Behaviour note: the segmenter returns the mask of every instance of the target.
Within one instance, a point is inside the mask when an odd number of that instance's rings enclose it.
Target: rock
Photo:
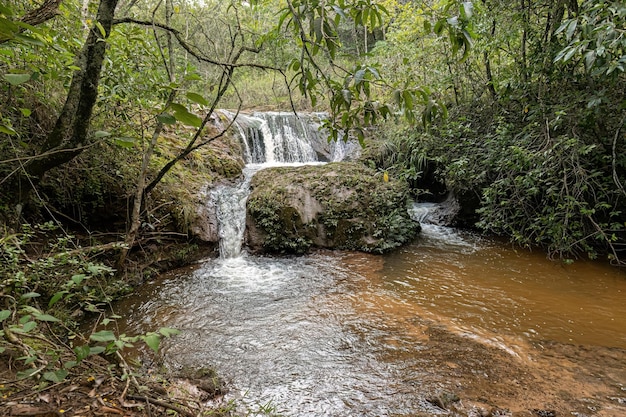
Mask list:
[[[418,223],[411,220],[407,211],[408,185],[398,180],[384,181],[382,175],[357,163],[344,162],[312,166],[271,168],[258,172],[252,180],[247,206],[247,222],[246,243],[253,252],[273,252],[304,253],[312,247],[356,250],[378,253],[386,252],[412,240],[420,230]]]
[[[508,409],[498,408],[492,408],[490,412],[490,416],[493,417],[511,417],[512,413]]]
[[[534,409],[532,410],[535,415],[539,417],[555,417],[557,416],[556,412],[552,410]]]
[[[189,230],[191,235],[203,242],[216,243],[219,241],[218,225],[217,213],[215,205],[210,198],[210,193],[207,187],[203,187],[198,193],[194,202],[195,207],[195,211],[189,220]]]
[[[452,403],[459,402],[460,398],[454,393],[443,392],[436,395],[432,397],[427,398],[427,401],[441,409],[447,410]]]

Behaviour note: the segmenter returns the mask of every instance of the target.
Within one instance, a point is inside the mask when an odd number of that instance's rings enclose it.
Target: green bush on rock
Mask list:
[[[385,181],[384,177],[373,170],[357,163],[333,163],[321,166],[283,167],[266,169],[257,173],[250,184],[252,189],[247,206],[247,243],[253,251],[292,253],[304,253],[312,247],[357,250],[368,252],[383,253],[398,247],[412,240],[420,230],[419,224],[410,219],[406,207],[409,190],[406,182],[395,180]]]

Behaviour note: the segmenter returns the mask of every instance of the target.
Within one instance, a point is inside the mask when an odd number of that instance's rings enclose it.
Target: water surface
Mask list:
[[[163,343],[163,359],[170,369],[207,366],[216,368],[232,390],[228,396],[259,404],[270,402],[285,416],[406,415],[417,412],[443,413],[426,400],[428,392],[453,385],[449,373],[437,371],[441,365],[430,351],[431,328],[441,328],[464,339],[494,348],[513,361],[536,357],[535,346],[550,343],[626,349],[626,279],[620,271],[599,263],[579,262],[569,266],[547,260],[543,254],[523,251],[428,224],[418,242],[387,256],[345,252],[320,252],[301,257],[244,257],[209,260],[193,271],[179,271],[144,287],[142,293],[118,307],[128,318],[128,331],[149,331],[165,325],[183,331],[180,335]],[[443,364],[451,369],[464,369],[460,359],[453,356]],[[466,369],[468,374],[487,373],[482,362]],[[624,351],[617,350],[618,361]]]

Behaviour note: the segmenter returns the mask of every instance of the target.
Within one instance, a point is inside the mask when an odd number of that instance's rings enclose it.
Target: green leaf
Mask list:
[[[202,79],[202,77],[196,73],[191,73],[187,75],[186,75],[184,79],[187,81],[201,81]]]
[[[68,375],[69,374],[67,370],[61,369],[59,370],[46,372],[42,375],[44,379],[54,383],[58,383],[63,381]]]
[[[90,335],[90,339],[97,342],[108,342],[116,340],[116,338],[115,334],[111,331],[106,330],[102,330],[102,331],[97,332]]]
[[[430,21],[426,19],[427,20],[424,20],[423,26],[426,33],[430,33],[432,29],[432,25]]]
[[[104,131],[98,131],[94,132],[94,138],[99,138],[111,136],[111,133]]]
[[[8,40],[9,39],[13,39],[15,35],[19,30],[18,26],[12,21],[0,16],[0,35]],[[4,14],[7,15],[9,14]]]
[[[66,369],[70,369],[76,366],[79,363],[76,361],[67,361],[63,363],[63,368]]]
[[[409,110],[412,110],[414,107],[413,100],[414,98],[412,93],[408,90],[404,90],[403,94],[404,107]]]
[[[86,277],[86,275],[84,274],[76,274],[71,277],[71,281],[75,284],[79,286]]]
[[[174,111],[174,115],[175,119],[184,124],[190,126],[196,127],[200,127],[202,120],[197,116],[191,113],[183,106],[177,103],[172,103],[171,107]]]
[[[103,346],[95,346],[93,347],[89,347],[89,355],[94,355],[102,353],[107,349]]]
[[[136,143],[136,139],[129,137],[118,137],[113,140],[113,143],[117,146],[128,149],[134,147]]]
[[[40,321],[53,322],[59,322],[61,321],[57,318],[51,315],[46,314],[42,314],[38,315],[35,315],[34,318]]]
[[[1,124],[0,125],[0,133],[3,133],[9,135],[16,135],[17,133],[15,130],[8,126]]]
[[[566,33],[566,37],[568,41],[571,40],[576,30],[578,21],[574,19],[570,21],[567,27]]]
[[[169,337],[171,336],[180,334],[180,331],[176,329],[170,328],[160,328],[159,331],[159,333],[165,337]]]
[[[33,45],[38,46],[44,47],[47,45],[39,39],[26,35],[17,33],[14,37],[24,43]]]
[[[32,113],[30,109],[24,108],[20,108],[20,111],[24,117],[29,117]]]
[[[84,345],[80,346],[75,346],[73,349],[76,355],[77,361],[81,361],[87,357],[90,353],[90,347],[87,345]]]
[[[186,94],[186,95],[188,99],[198,104],[200,104],[204,106],[208,106],[210,104],[209,103],[204,97],[200,95],[195,93],[190,92]]]
[[[107,36],[104,28],[100,22],[96,20],[95,25],[98,29],[102,37],[104,38]]]
[[[471,1],[467,1],[462,3],[462,7],[461,11],[463,15],[464,19],[468,20],[472,17],[473,13],[473,4]]]
[[[157,120],[162,123],[168,125],[172,125],[176,123],[176,118],[170,114],[166,113],[162,113],[158,115],[157,116]]]
[[[4,74],[4,79],[12,85],[15,86],[19,85],[28,81],[31,79],[31,74]]]
[[[25,299],[32,298],[40,297],[40,294],[35,292],[28,292],[30,293],[23,294],[21,297],[21,299]]]
[[[90,264],[87,269],[93,276],[99,275],[104,272],[112,272],[111,268],[101,264]]]
[[[20,333],[27,333],[31,331],[35,328],[37,327],[37,323],[33,321],[29,321],[25,323],[24,323],[22,327],[15,327],[11,328],[12,331]]]
[[[16,375],[18,380],[28,378],[34,375],[38,370],[36,369],[28,369],[28,370],[17,372]]]
[[[8,17],[12,16],[13,14],[13,10],[10,8],[2,4],[0,4],[0,14],[2,14]]]
[[[12,315],[12,311],[8,310],[1,310],[0,313],[0,322],[4,321],[5,320]]]
[[[160,338],[159,334],[151,333],[142,338],[144,341],[153,351],[158,352],[159,347],[160,343]]]
[[[445,22],[442,18],[435,23],[435,25],[433,31],[438,36],[442,34],[444,27]]]

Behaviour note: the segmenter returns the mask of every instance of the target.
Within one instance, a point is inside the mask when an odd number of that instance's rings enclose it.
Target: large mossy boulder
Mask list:
[[[382,175],[360,164],[340,162],[312,166],[268,168],[257,173],[251,181],[251,192],[247,204],[247,224],[246,243],[253,252],[304,253],[312,247],[355,250],[378,253],[387,252],[412,240],[420,230],[419,224],[410,219],[407,210],[408,187],[404,181],[385,181]]]

